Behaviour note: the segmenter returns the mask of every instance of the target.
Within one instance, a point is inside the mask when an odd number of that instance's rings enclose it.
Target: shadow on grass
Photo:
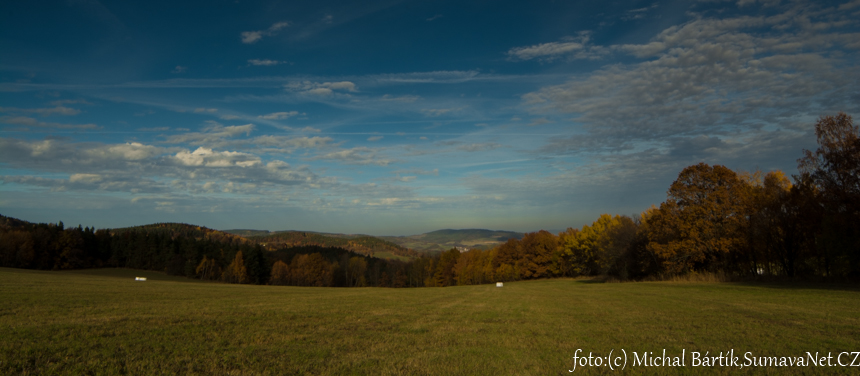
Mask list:
[[[782,280],[769,280],[756,280],[731,282],[731,283],[746,286],[779,289],[804,290],[835,290],[860,292],[860,283],[856,282],[840,281],[819,281],[797,280],[786,279]]]

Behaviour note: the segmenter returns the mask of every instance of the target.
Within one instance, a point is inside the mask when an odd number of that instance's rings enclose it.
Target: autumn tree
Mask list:
[[[666,270],[672,273],[681,273],[698,269],[709,270],[721,269],[727,266],[725,262],[728,254],[742,249],[746,244],[747,239],[744,231],[750,207],[748,203],[749,197],[748,185],[740,179],[735,172],[721,165],[710,166],[702,163],[686,168],[680,173],[678,179],[670,186],[667,199],[651,219],[650,241],[649,248],[663,260]]]
[[[493,275],[492,258],[494,255],[494,250],[487,250],[473,249],[460,255],[454,269],[455,277],[457,281],[457,285],[470,285],[488,283],[493,281]]]
[[[202,260],[195,270],[195,273],[198,278],[202,280],[214,280],[220,278],[221,274],[220,268],[217,263],[214,259],[210,259],[204,256]]]
[[[271,271],[271,275],[270,284],[275,285],[285,285],[289,284],[290,280],[289,266],[283,261],[279,260],[273,264]]]
[[[637,251],[632,248],[636,246],[639,225],[634,219],[628,216],[616,215],[606,227],[606,229],[599,239],[599,247],[601,251],[602,264],[599,270],[600,274],[611,275],[619,278],[625,280],[629,278],[631,268],[634,268],[637,261],[633,254]]]
[[[520,271],[521,277],[526,279],[545,278],[552,276],[552,268],[553,257],[559,245],[557,237],[551,233],[544,230],[525,234],[520,243],[522,257],[520,265]]]
[[[520,279],[520,268],[523,257],[522,247],[519,240],[511,238],[504,243],[496,247],[496,254],[493,260],[494,276],[497,281],[511,281]]]
[[[608,268],[623,254],[635,233],[635,226],[629,217],[613,216],[603,213],[597,220],[590,225],[583,226],[582,230],[576,231],[570,229],[560,236],[562,242],[560,245],[570,265],[569,270],[575,275],[594,275],[607,272]],[[615,229],[624,224],[623,231]]]
[[[364,257],[354,256],[349,259],[347,266],[347,272],[346,287],[360,287],[367,286],[366,274],[367,268],[367,262]]]
[[[841,112],[835,116],[822,116],[815,125],[815,130],[819,147],[815,152],[804,150],[804,156],[798,160],[801,181],[808,182],[818,189],[821,203],[823,208],[822,229],[819,239],[825,262],[824,275],[837,275],[860,274],[860,133],[851,116]]]
[[[313,286],[326,287],[332,285],[334,267],[319,253],[313,253],[311,254],[301,254],[294,257],[290,265],[291,284],[301,286]]]
[[[456,284],[454,269],[460,256],[460,252],[455,248],[453,248],[441,254],[441,255],[433,277],[435,286],[439,287],[452,286]]]
[[[236,253],[236,254],[232,262],[224,271],[222,275],[222,280],[228,283],[237,283],[241,284],[248,283],[249,281],[247,270],[242,252],[240,251]]]
[[[746,174],[744,179],[751,187],[751,199],[752,209],[749,216],[748,239],[748,245],[744,253],[735,258],[739,265],[755,274],[766,274],[771,275],[782,274],[793,276],[798,252],[795,229],[792,222],[797,220],[792,203],[791,193],[793,186],[786,176],[780,171],[771,171],[761,178],[761,173]]]

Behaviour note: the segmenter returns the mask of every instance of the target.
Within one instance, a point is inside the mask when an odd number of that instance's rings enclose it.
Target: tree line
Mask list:
[[[693,273],[713,273],[742,277],[764,276],[854,278],[860,277],[860,134],[850,115],[841,114],[820,118],[815,127],[819,148],[815,151],[804,150],[798,162],[799,174],[790,179],[780,171],[736,172],[724,166],[701,163],[683,169],[669,188],[666,201],[635,216],[603,214],[594,222],[579,229],[571,228],[557,235],[544,231],[526,234],[521,240],[512,239],[488,251],[474,250],[466,253],[446,252],[438,261],[436,285],[459,285],[511,280],[572,276],[609,276],[624,280],[660,279]]]
[[[736,172],[724,166],[701,163],[684,168],[668,189],[666,201],[634,216],[601,214],[592,224],[554,234],[544,231],[527,233],[520,239],[511,239],[491,249],[463,252],[454,249],[434,255],[423,254],[407,262],[380,259],[351,251],[349,245],[371,246],[368,242],[346,244],[342,247],[295,244],[298,233],[282,235],[278,247],[264,248],[259,242],[206,228],[182,224],[160,224],[120,229],[65,228],[63,224],[36,224],[0,216],[0,266],[52,270],[104,267],[121,267],[162,271],[175,275],[223,282],[283,285],[357,287],[365,286],[410,287],[466,285],[529,279],[604,275],[624,280],[658,279],[693,273],[716,273],[735,276],[763,276],[853,278],[860,276],[860,134],[851,117],[843,113],[820,118],[815,127],[819,148],[814,151],[803,150],[793,182],[781,171]]]

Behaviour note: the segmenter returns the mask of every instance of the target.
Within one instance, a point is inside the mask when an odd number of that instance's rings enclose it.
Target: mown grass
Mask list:
[[[825,285],[751,285],[720,283],[593,283],[581,280],[549,280],[508,283],[501,289],[491,285],[441,288],[397,289],[371,288],[311,288],[194,283],[157,273],[115,269],[69,272],[45,272],[0,268],[0,374],[375,374],[434,375],[459,374],[569,374],[577,348],[604,356],[611,350],[667,352],[674,355],[687,350],[687,368],[629,367],[623,373],[715,374],[743,373],[776,374],[856,374],[860,368],[691,368],[689,351],[750,351],[759,356],[798,356],[810,352],[860,351],[860,291],[853,287]],[[606,368],[577,368],[576,373],[616,373]],[[133,276],[148,276],[147,282],[134,282]]]

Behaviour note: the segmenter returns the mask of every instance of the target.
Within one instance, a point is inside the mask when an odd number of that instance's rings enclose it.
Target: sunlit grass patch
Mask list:
[[[314,288],[193,283],[155,273],[124,270],[53,272],[0,269],[0,374],[100,374],[468,374],[568,374],[576,348],[604,355],[611,350],[689,352],[749,351],[762,355],[785,356],[816,352],[860,351],[860,294],[857,289],[822,285],[752,285],[721,283],[587,283],[581,280],[545,280],[507,283],[501,288],[489,285],[436,288],[391,289],[379,288]],[[760,368],[753,372],[808,374],[813,373],[855,373],[857,368]],[[688,368],[659,370],[671,373],[737,373],[735,368]],[[635,373],[653,373],[656,369],[640,367],[626,370]],[[133,277],[145,273],[149,281],[135,282]],[[576,372],[603,372],[607,369],[583,369]]]

